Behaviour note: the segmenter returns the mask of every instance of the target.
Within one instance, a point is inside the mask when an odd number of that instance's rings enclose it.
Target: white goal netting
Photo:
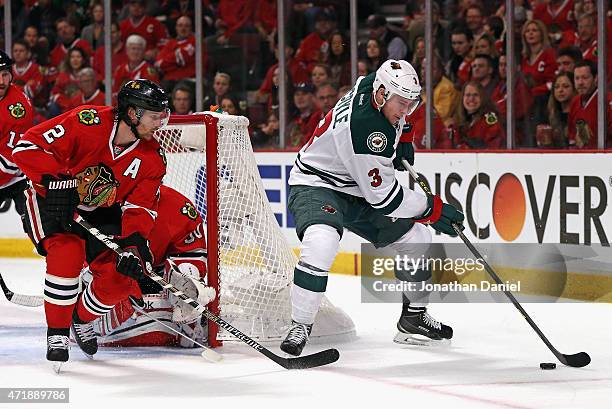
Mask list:
[[[220,316],[251,337],[261,342],[279,340],[284,337],[291,319],[290,287],[297,258],[287,242],[274,216],[264,190],[250,142],[247,118],[207,112],[179,120],[171,118],[170,124],[157,135],[167,158],[167,174],[163,182],[190,198],[207,222],[207,239],[210,244],[211,233],[216,235],[218,244],[216,249],[208,248],[209,267],[213,256],[218,258],[218,272],[209,271],[210,275],[218,275]],[[342,311],[325,298],[313,330],[313,337],[345,336],[350,337],[354,334],[354,322]],[[217,151],[216,183],[207,180],[207,150]],[[205,190],[216,185],[214,203],[207,203]],[[232,336],[221,330],[215,339],[232,341]],[[217,128],[204,125],[212,118],[218,118]],[[216,222],[209,219],[215,206],[217,215]]]

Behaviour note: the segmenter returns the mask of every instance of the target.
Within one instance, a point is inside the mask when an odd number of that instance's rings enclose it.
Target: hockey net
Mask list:
[[[167,158],[167,173],[163,182],[191,199],[206,222],[208,249],[208,284],[216,288],[218,297],[208,308],[252,338],[260,342],[280,340],[286,335],[291,319],[290,289],[293,278],[293,271],[297,258],[286,240],[270,207],[259,173],[248,132],[248,121],[245,117],[208,112],[185,116],[172,116],[168,125],[156,134]],[[354,336],[354,323],[343,311],[325,297],[313,328],[312,338],[349,337]],[[234,337],[209,322],[209,344],[219,346],[221,341],[232,341]]]

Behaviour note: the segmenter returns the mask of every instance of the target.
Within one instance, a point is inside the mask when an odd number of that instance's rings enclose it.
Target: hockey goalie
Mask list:
[[[203,342],[206,338],[205,323],[194,309],[169,293],[148,277],[138,280],[139,290],[134,296],[138,298],[146,315],[138,313],[128,298],[110,308],[99,303],[89,289],[91,283],[106,276],[105,269],[115,269],[115,256],[93,238],[87,244],[88,255],[92,261],[83,272],[83,281],[86,285],[80,307],[100,317],[90,323],[80,324],[73,323],[72,333],[79,346],[87,356],[94,356],[99,346],[171,346],[194,347],[187,337]],[[171,188],[161,185],[159,207],[155,224],[150,236],[150,247],[154,260],[154,270],[179,289],[202,305],[206,305],[215,298],[215,289],[205,286],[206,266],[206,244],[203,220],[190,200]],[[155,321],[152,317],[188,336],[182,337]],[[102,229],[108,234],[114,234],[113,230],[119,227],[111,224]],[[168,259],[172,260],[181,272],[172,271]],[[116,219],[108,214],[100,217]]]

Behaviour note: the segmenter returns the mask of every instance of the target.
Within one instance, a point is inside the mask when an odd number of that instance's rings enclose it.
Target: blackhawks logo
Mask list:
[[[496,114],[493,112],[489,112],[484,115],[486,124],[491,126],[492,125],[496,124],[498,121]]]
[[[115,203],[119,182],[115,180],[112,170],[101,162],[99,165],[91,166],[76,174],[76,177],[79,182],[78,191],[80,197],[81,203],[87,206],[95,206],[108,207]]]
[[[188,202],[185,202],[185,204],[181,209],[181,213],[186,216],[190,219],[195,221],[197,219],[198,215],[198,214],[195,208],[192,203]]]
[[[94,125],[98,125],[100,122],[100,118],[99,118],[97,110],[93,109],[86,109],[79,111],[77,114],[80,123],[81,123],[88,126]]]
[[[8,109],[12,117],[16,118],[17,119],[23,118],[25,116],[26,112],[25,108],[21,102],[17,102],[8,106]]]

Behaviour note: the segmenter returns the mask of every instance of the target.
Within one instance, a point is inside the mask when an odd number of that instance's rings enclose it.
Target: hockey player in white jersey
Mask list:
[[[390,247],[400,254],[412,254],[418,256],[431,241],[431,233],[426,224],[443,233],[456,236],[452,224],[462,225],[464,217],[462,213],[436,196],[429,198],[400,185],[395,176],[395,169],[404,170],[400,163],[403,158],[414,164],[414,151],[411,142],[399,142],[405,120],[420,104],[421,89],[416,71],[404,60],[387,60],[375,73],[359,78],[350,92],[341,99],[319,124],[309,141],[299,152],[289,180],[290,187],[289,207],[295,218],[297,234],[301,241],[301,254],[295,269],[291,294],[292,304],[292,325],[280,349],[291,355],[300,355],[308,339],[326,287],[329,270],[337,253],[344,227],[379,247]],[[433,340],[451,339],[452,328],[434,319],[427,313],[426,300],[411,301],[405,294],[400,318],[397,325],[400,333],[423,336]],[[431,277],[428,270],[410,277],[410,281],[423,281]]]

